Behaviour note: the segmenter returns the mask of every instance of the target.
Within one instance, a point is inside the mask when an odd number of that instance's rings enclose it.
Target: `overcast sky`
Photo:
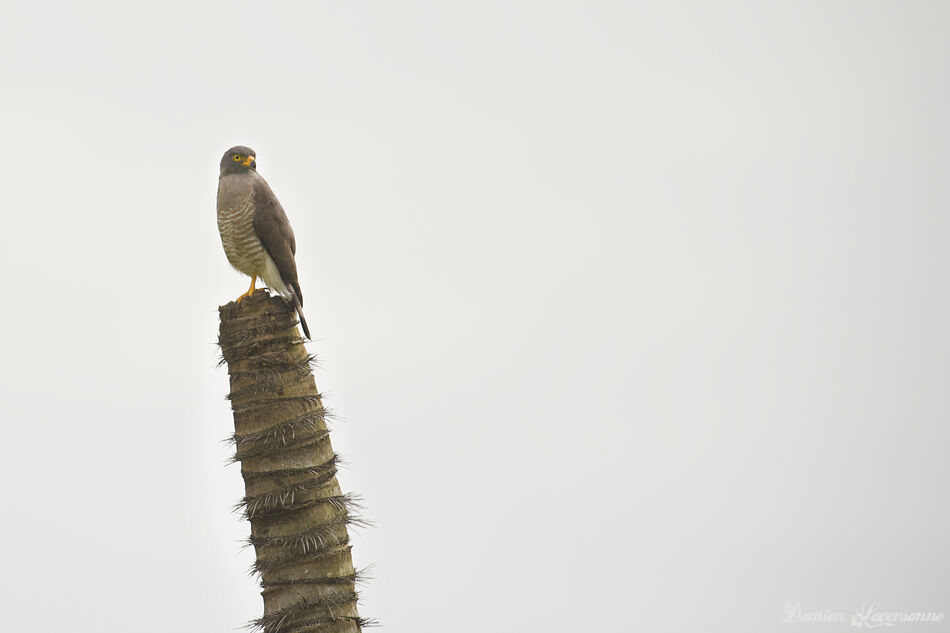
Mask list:
[[[816,625],[783,622],[785,605],[850,614],[875,600],[883,611],[950,611],[950,513],[948,507],[950,144],[950,10],[944,2],[638,2],[613,1],[10,2],[0,22],[3,295],[0,415],[3,435],[0,603],[5,631],[201,633],[233,631],[262,613],[258,585],[246,572],[254,553],[239,548],[250,526],[230,511],[244,485],[223,441],[233,430],[225,369],[216,369],[217,308],[246,290],[248,279],[228,267],[214,222],[218,161],[228,146],[248,144],[294,225],[319,387],[339,416],[331,440],[350,465],[339,477],[344,490],[360,493],[374,527],[354,536],[356,566],[376,565],[360,609],[393,632],[812,631]],[[848,622],[821,626],[823,631],[851,631]]]

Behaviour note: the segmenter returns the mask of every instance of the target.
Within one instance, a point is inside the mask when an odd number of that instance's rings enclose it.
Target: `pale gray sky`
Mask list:
[[[850,614],[872,600],[888,611],[950,611],[948,464],[950,157],[950,8],[943,2],[401,2],[4,2],[0,38],[4,293],[2,379],[4,518],[0,523],[0,598],[6,631],[231,632],[262,612],[250,552],[239,548],[250,527],[229,510],[244,492],[238,466],[225,466],[231,422],[225,371],[216,368],[217,307],[246,290],[247,279],[229,268],[216,233],[214,202],[219,157],[231,144],[248,144],[293,222],[321,389],[340,416],[332,441],[349,463],[340,484],[363,495],[373,528],[355,536],[354,562],[377,565],[360,609],[393,632],[810,631],[817,625],[781,622],[785,603]],[[899,630],[949,630],[947,623]]]

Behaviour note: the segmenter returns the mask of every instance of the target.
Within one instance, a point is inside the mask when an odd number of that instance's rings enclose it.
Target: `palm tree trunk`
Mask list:
[[[330,445],[324,408],[311,371],[313,361],[297,331],[294,310],[283,301],[260,290],[238,304],[233,302],[220,308],[219,344],[230,375],[230,394],[235,427],[233,439],[247,494],[239,505],[251,524],[250,544],[257,550],[254,569],[261,577],[264,616],[252,624],[265,633],[355,633],[369,623],[358,616],[356,587],[357,575],[352,563],[347,526],[361,521],[353,512],[353,498],[342,494],[336,476],[337,456]]]

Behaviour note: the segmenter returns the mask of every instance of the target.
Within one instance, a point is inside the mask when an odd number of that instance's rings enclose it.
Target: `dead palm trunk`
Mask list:
[[[220,308],[219,344],[230,375],[230,398],[235,426],[233,439],[247,492],[240,505],[251,524],[250,544],[256,549],[255,571],[260,574],[265,615],[253,623],[265,633],[354,633],[369,623],[358,616],[355,586],[357,576],[352,563],[347,526],[360,521],[353,512],[352,497],[342,494],[336,476],[337,457],[329,441],[325,411],[311,371],[313,361],[297,332],[295,311],[283,301],[260,290],[239,305],[233,302]]]

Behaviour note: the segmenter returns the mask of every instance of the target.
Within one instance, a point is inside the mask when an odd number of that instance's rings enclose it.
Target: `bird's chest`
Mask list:
[[[227,205],[219,206],[217,218],[219,230],[224,250],[229,261],[234,267],[248,275],[258,275],[264,264],[266,253],[254,229],[253,222],[254,216],[253,193],[247,195],[233,197]]]

